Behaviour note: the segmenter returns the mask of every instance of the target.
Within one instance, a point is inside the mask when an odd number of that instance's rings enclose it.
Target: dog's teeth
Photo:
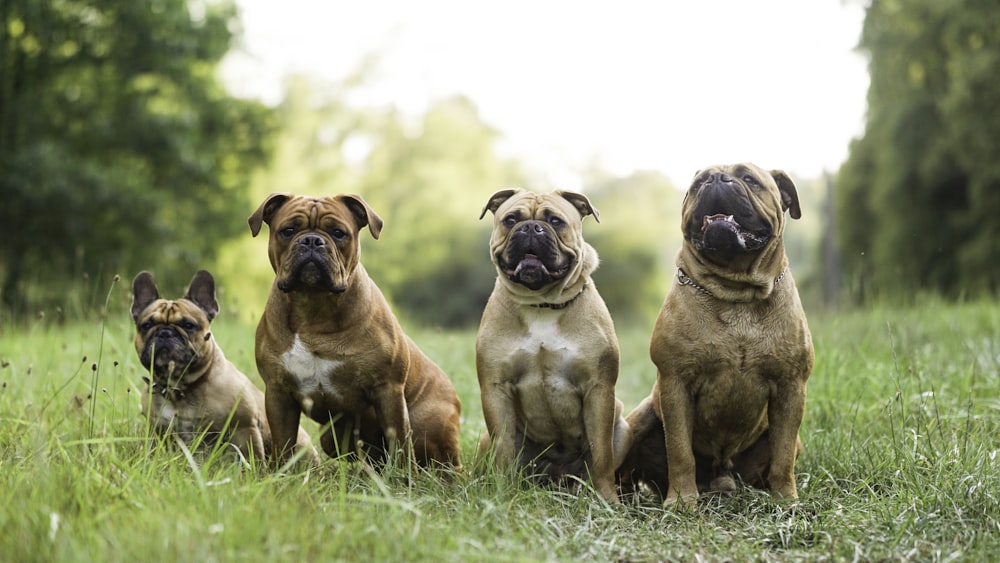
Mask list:
[[[714,215],[706,215],[703,220],[703,229],[709,225],[715,222],[720,221],[724,221],[735,225],[739,225],[735,220],[733,215],[716,214]]]

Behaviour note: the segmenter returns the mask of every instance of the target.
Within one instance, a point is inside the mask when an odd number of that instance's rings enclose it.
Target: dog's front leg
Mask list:
[[[659,389],[659,400],[664,429],[668,480],[668,489],[663,506],[672,505],[678,501],[691,502],[699,496],[696,480],[696,465],[692,442],[693,422],[693,407],[685,385],[676,374],[659,372],[657,378]]]
[[[773,495],[778,498],[797,499],[797,490],[794,473],[794,469],[799,447],[798,433],[803,417],[805,401],[805,385],[796,380],[789,380],[786,384],[777,386],[777,393],[770,398],[768,405],[769,433],[771,452],[771,462],[768,474],[768,485]]]
[[[388,448],[388,457],[393,458],[401,454],[408,460],[413,460],[412,443],[412,435],[408,410],[402,384],[387,383],[379,386],[374,390],[373,399],[377,420],[382,432],[386,439]]]
[[[496,384],[481,384],[481,398],[487,434],[480,444],[479,453],[480,457],[486,454],[489,446],[493,448],[494,463],[497,467],[506,469],[517,466],[516,460],[518,455],[516,442],[517,430],[517,415],[514,408],[513,399],[506,385]]]
[[[614,478],[615,465],[614,442],[616,415],[616,399],[614,395],[614,387],[600,384],[590,389],[584,397],[583,406],[584,424],[592,456],[591,479],[596,490],[603,498],[612,503],[620,503],[616,490]]]
[[[294,454],[296,446],[301,412],[299,404],[295,398],[283,390],[267,386],[265,394],[265,412],[272,436],[273,455],[276,467],[280,467],[284,463]]]

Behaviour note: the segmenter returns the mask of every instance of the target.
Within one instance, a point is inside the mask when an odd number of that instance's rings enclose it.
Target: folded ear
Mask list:
[[[253,237],[259,233],[263,223],[268,223],[270,226],[270,221],[273,217],[274,213],[290,199],[294,197],[292,193],[285,192],[281,193],[272,193],[266,198],[248,219],[249,226]]]
[[[520,188],[507,188],[496,192],[490,197],[487,203],[482,210],[479,219],[481,220],[485,215],[487,211],[489,211],[495,214],[498,208],[511,197],[519,192],[524,191]]]
[[[200,270],[195,274],[190,283],[186,294],[184,298],[198,305],[207,315],[210,321],[213,320],[220,310],[215,293],[215,284],[213,276],[207,270]]]
[[[368,226],[369,230],[373,237],[377,240],[379,236],[384,223],[377,213],[373,210],[361,196],[352,194],[336,196],[337,198],[347,206],[352,212],[358,221],[359,227]]]
[[[796,219],[801,218],[801,210],[796,187],[794,183],[788,175],[783,170],[771,170],[770,174],[775,181],[779,190],[781,197],[783,210],[789,211],[791,218]]]
[[[598,223],[600,222],[600,216],[599,212],[591,203],[585,195],[578,193],[569,191],[557,190],[556,193],[564,198],[576,207],[582,217],[586,217],[588,215],[593,215]]]
[[[133,299],[131,307],[131,312],[133,321],[137,321],[140,314],[153,302],[159,298],[158,290],[154,279],[151,273],[147,271],[142,271],[133,279]]]

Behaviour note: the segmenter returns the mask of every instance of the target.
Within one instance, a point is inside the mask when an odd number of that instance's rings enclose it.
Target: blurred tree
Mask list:
[[[497,276],[489,258],[488,244],[492,218],[489,214],[479,222],[479,214],[491,194],[498,189],[521,184],[518,164],[496,156],[495,147],[501,133],[482,122],[475,105],[463,96],[435,102],[420,119],[411,123],[398,114],[384,121],[384,127],[367,160],[367,170],[361,192],[386,221],[382,239],[370,253],[369,270],[393,301],[420,321],[437,326],[473,326],[477,324]]]
[[[1000,15],[994,3],[978,0],[875,0],[868,8],[859,47],[868,54],[871,83],[868,94],[869,108],[864,136],[852,143],[849,158],[839,173],[837,193],[839,238],[842,245],[845,275],[855,298],[929,290],[953,296],[1000,290],[1000,223],[995,219],[1000,211],[1000,165],[995,156],[1000,149],[1000,96],[996,96],[995,77],[1000,68]]]
[[[59,1],[3,0],[0,6],[0,218],[7,233],[0,240],[0,291],[4,305],[16,311],[53,301],[87,273],[132,273],[121,269],[151,268],[171,285],[182,285],[213,253],[217,242],[242,228],[234,213],[242,215],[248,174],[267,156],[266,138],[270,125],[270,111],[261,104],[230,98],[215,79],[215,68],[233,40],[234,6],[227,2],[72,0]]]
[[[601,214],[601,222],[585,225],[585,237],[600,254],[601,264],[593,277],[617,324],[651,323],[655,318],[674,275],[676,255],[682,241],[680,222],[683,191],[675,188],[667,177],[656,171],[638,171],[626,177],[611,176],[597,171],[591,171],[584,190]]]

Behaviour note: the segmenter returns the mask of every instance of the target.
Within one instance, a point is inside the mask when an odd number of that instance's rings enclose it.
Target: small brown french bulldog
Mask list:
[[[135,346],[141,363],[150,373],[141,400],[143,414],[158,433],[173,435],[189,445],[199,436],[204,436],[204,443],[211,443],[221,437],[236,447],[246,459],[262,460],[271,453],[271,434],[264,413],[264,397],[262,392],[226,358],[210,332],[210,324],[219,311],[213,275],[203,270],[195,274],[184,297],[176,300],[161,299],[153,276],[148,272],[141,272],[134,279],[131,312],[136,327]],[[297,436],[298,444],[313,451],[308,460],[317,463],[318,458],[306,432],[301,429]]]

